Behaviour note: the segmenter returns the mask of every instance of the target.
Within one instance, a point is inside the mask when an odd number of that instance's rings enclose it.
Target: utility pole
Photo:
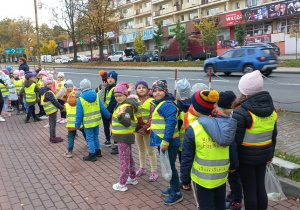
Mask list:
[[[36,0],[34,0],[35,14],[36,27],[37,43],[37,50],[38,64],[38,68],[41,68],[41,58],[40,47],[39,32],[38,23],[37,8]]]

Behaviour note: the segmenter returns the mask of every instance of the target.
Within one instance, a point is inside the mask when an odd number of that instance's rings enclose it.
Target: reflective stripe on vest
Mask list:
[[[97,94],[97,97],[95,101],[93,102],[88,102],[84,99],[81,97],[79,98],[81,102],[83,109],[84,114],[83,119],[83,126],[86,128],[90,128],[98,126],[101,122],[101,116],[99,100],[99,96]]]
[[[199,122],[198,120],[192,123],[191,126],[193,129],[195,137],[195,142],[196,146],[195,151],[195,156],[191,172],[191,179],[198,184],[203,187],[210,189],[220,186],[225,183],[227,179],[230,162],[229,161],[229,146],[221,146],[216,143],[207,133]]]
[[[152,99],[153,101],[154,99],[150,97],[151,98],[149,98],[141,105],[140,114],[144,123],[147,123],[149,119],[150,115],[151,103]]]
[[[249,111],[248,111],[252,118],[252,126],[248,129],[246,129],[246,130],[242,145],[245,146],[264,146],[269,144],[272,143],[272,136],[275,124],[278,116],[276,112],[274,110],[273,112],[270,116],[266,117],[260,117],[256,115]]]
[[[115,88],[114,86],[110,91],[106,93],[105,101],[104,104],[106,108],[109,104],[111,100],[112,95]]]
[[[35,92],[34,90],[36,85],[37,84],[33,83],[28,87],[24,87],[25,96],[26,102],[30,103],[31,102],[36,102],[37,97]]]
[[[8,95],[9,93],[9,91],[7,87],[1,83],[0,82],[0,87],[2,95],[5,96],[3,95]]]
[[[46,115],[50,115],[58,111],[58,108],[55,106],[49,101],[45,102],[44,99],[45,101],[45,96],[47,92],[51,93],[55,99],[57,99],[54,93],[50,90],[48,91],[46,91],[41,97],[41,103],[43,106],[44,110],[46,114]]]
[[[69,128],[75,128],[76,118],[76,106],[71,106],[67,103],[64,105],[66,106],[67,116],[67,122],[66,127]],[[84,127],[81,124],[80,128]]]
[[[180,131],[179,129],[179,134],[181,145],[179,148],[179,151],[182,151],[182,147],[184,139],[185,134],[184,123],[181,125]],[[183,111],[181,111],[177,118],[179,119],[177,120],[182,120],[183,123],[184,121],[185,112]]]
[[[158,104],[152,114],[152,118],[151,127],[150,125],[151,132],[153,132],[162,139],[164,139],[164,134],[166,125],[164,117],[160,116],[158,112],[158,109],[167,101],[164,101],[159,104]],[[177,138],[179,136],[178,125],[176,122],[175,131],[172,138]]]
[[[15,86],[17,93],[19,94],[21,87],[22,89],[23,84],[23,80],[21,79],[17,80],[19,81],[15,80],[14,79],[13,83]]]
[[[129,104],[123,104],[119,106],[114,110],[112,118],[112,130],[111,130],[113,134],[132,134],[134,133],[136,128],[137,122],[136,113],[135,115],[133,107]],[[133,115],[134,115],[134,119],[131,119],[131,125],[128,127],[126,127],[120,123],[119,124],[118,118],[118,114],[121,109],[125,108],[126,107],[132,107]]]

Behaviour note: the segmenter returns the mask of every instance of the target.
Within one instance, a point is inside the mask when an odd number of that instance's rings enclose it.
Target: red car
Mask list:
[[[92,60],[93,61],[99,61],[100,56],[98,55],[100,54],[94,54]],[[104,59],[103,60],[107,61],[108,57],[108,56],[105,52],[104,55]]]

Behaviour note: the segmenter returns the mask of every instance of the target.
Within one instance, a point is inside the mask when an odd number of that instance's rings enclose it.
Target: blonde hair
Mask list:
[[[247,96],[241,93],[240,94],[233,102],[232,105],[232,109],[234,109],[239,106],[240,106],[241,102],[245,99],[247,98]]]

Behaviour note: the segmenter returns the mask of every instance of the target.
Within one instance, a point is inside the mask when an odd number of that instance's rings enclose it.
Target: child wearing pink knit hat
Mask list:
[[[112,138],[116,142],[118,142],[118,146],[119,158],[121,166],[121,174],[119,180],[119,182],[113,185],[113,189],[117,191],[127,191],[128,189],[125,184],[135,185],[139,183],[136,178],[135,166],[134,161],[132,155],[132,146],[135,142],[135,131],[137,122],[137,118],[136,116],[138,111],[139,103],[136,98],[128,98],[129,92],[129,85],[123,82],[119,82],[116,86],[114,90],[114,95],[117,102],[117,105],[113,113],[112,120]]]
[[[20,91],[20,90],[22,87],[24,82],[23,78],[20,78],[20,72],[19,70],[15,70],[13,73],[13,83],[16,89],[18,95],[19,95]],[[24,99],[19,96],[18,96],[18,100],[15,101],[14,104],[15,105],[17,109],[17,113],[15,114],[19,115],[20,113],[20,111],[25,111],[23,100]],[[19,106],[20,104],[22,105],[22,109],[20,110]]]

